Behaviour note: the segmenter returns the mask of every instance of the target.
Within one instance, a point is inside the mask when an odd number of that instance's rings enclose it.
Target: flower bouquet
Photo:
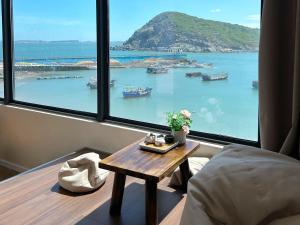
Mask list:
[[[182,110],[178,113],[172,112],[167,113],[167,121],[168,125],[170,128],[175,139],[179,144],[185,144],[186,140],[186,135],[189,134],[189,129],[191,125],[192,121],[191,117],[191,113],[187,110]]]

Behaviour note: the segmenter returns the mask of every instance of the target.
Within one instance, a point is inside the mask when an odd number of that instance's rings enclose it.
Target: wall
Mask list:
[[[127,145],[143,137],[147,133],[145,131],[104,123],[99,123],[94,121],[65,116],[16,107],[0,105],[0,163],[12,166],[16,166],[16,169],[21,170],[34,167],[64,155],[87,147],[100,150],[111,153],[115,152]],[[196,154],[203,156],[210,156],[220,150],[221,146],[201,142],[201,146]]]

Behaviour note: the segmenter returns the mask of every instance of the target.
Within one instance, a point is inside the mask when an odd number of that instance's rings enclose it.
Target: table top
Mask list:
[[[99,164],[100,168],[139,178],[144,179],[152,180],[158,182],[168,175],[174,170],[190,156],[197,148],[200,144],[198,142],[192,141],[187,140],[186,144],[175,148],[164,154],[155,153],[146,151],[140,149],[138,144],[143,140],[139,140],[139,141],[128,146],[124,148],[110,156],[102,160]]]

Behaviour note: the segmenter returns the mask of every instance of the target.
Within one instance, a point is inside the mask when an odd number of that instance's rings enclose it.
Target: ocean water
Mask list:
[[[170,69],[167,74],[153,75],[146,73],[146,68],[110,68],[110,79],[116,79],[116,85],[110,89],[110,112],[112,116],[166,125],[166,112],[177,111],[181,109],[191,110],[193,119],[192,130],[229,136],[252,140],[258,140],[258,90],[252,89],[252,81],[258,79],[258,53],[252,52],[244,53],[187,53],[186,58],[196,60],[201,63],[213,63],[214,67],[210,69],[186,68]],[[83,111],[96,112],[96,105],[97,95],[96,90],[92,90],[86,85],[89,79],[96,76],[96,70],[88,70],[86,71],[54,72],[50,73],[55,76],[66,75],[76,75],[84,77],[79,79],[51,80],[37,80],[36,78],[16,79],[15,84],[15,98],[19,100]],[[60,62],[74,62],[82,60],[95,60],[95,45],[88,47],[86,52],[84,46],[69,47],[67,52],[64,46],[56,48],[56,52],[51,50],[51,46],[35,47],[23,46],[16,48],[16,61],[42,62],[47,63],[55,61]],[[129,52],[111,51],[111,57],[122,62],[141,59],[149,56],[162,57],[167,53],[149,52]],[[209,73],[227,72],[229,76],[228,80],[209,82],[204,82],[199,78],[186,78],[185,73],[199,71]],[[151,96],[131,99],[123,99],[122,94],[123,88],[130,87],[149,87],[153,88]],[[43,55],[39,54],[42,50]]]
[[[188,58],[196,60],[200,62],[209,62],[214,64],[214,69],[171,69],[168,74],[154,75],[147,74],[145,69],[111,69],[111,79],[117,80],[116,87],[111,88],[111,96],[110,100],[111,104],[111,115],[113,116],[154,123],[165,124],[166,120],[166,113],[170,111],[177,111],[181,109],[187,109],[191,111],[193,119],[192,129],[199,131],[224,135],[253,140],[257,140],[258,136],[258,90],[252,89],[252,81],[258,79],[258,69],[257,67],[258,53],[206,53],[204,54],[188,54]],[[131,99],[122,99],[122,93],[123,87],[130,86],[152,87],[153,89],[151,96],[145,98]],[[230,75],[228,80],[209,82],[204,82],[199,78],[186,78],[185,73],[198,71],[210,73],[226,72]]]

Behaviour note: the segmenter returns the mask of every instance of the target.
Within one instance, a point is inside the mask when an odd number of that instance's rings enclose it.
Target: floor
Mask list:
[[[18,172],[14,171],[15,170],[8,169],[2,166],[0,166],[0,182],[14,176],[18,174]]]
[[[68,158],[64,158],[43,166],[27,173],[19,175],[12,179],[0,183],[0,225],[43,224],[52,225],[63,224],[92,225],[141,225],[145,224],[145,218],[144,181],[133,177],[127,177],[123,201],[121,217],[111,217],[109,213],[110,202],[114,173],[110,173],[103,187],[96,191],[88,194],[73,194],[62,189],[57,182],[57,174],[62,164]],[[185,201],[186,195],[181,190],[168,187],[169,178],[166,178],[158,184],[158,221],[160,225],[177,225],[179,224]],[[79,154],[75,154],[68,157],[74,157]]]

